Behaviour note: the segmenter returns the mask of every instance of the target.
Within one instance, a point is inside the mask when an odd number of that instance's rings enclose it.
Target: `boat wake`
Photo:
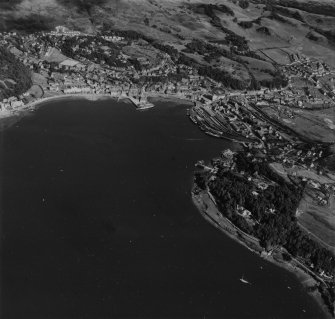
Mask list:
[[[250,284],[251,286],[251,283],[247,280],[243,277],[245,276],[243,276],[239,279],[242,283],[246,284]]]
[[[188,138],[184,140],[189,141],[198,141],[203,140],[205,139],[199,138]]]

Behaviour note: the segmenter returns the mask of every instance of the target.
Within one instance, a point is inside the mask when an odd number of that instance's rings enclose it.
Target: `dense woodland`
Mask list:
[[[32,85],[31,76],[30,70],[21,63],[13,54],[3,47],[0,47],[0,100],[7,98],[11,96],[17,96],[27,91]]]
[[[301,258],[317,272],[322,271],[335,276],[335,258],[333,254],[311,238],[299,227],[295,216],[296,210],[303,195],[305,184],[296,185],[288,182],[271,170],[267,163],[252,162],[246,158],[244,154],[240,153],[236,156],[237,170],[247,172],[255,177],[261,176],[274,183],[265,190],[256,189],[253,181],[249,181],[243,176],[230,171],[220,166],[215,180],[208,181],[208,174],[204,172],[198,172],[195,176],[195,181],[198,186],[203,189],[208,188],[214,196],[218,205],[219,210],[238,227],[247,233],[260,239],[261,245],[267,249],[280,246],[284,247],[293,257]],[[334,287],[319,285],[319,289],[329,309],[333,312],[335,298]],[[237,214],[236,209],[238,204],[251,212],[256,224],[252,226],[241,216]],[[258,196],[252,194],[253,189],[258,192]],[[271,213],[270,209],[275,209]],[[288,260],[291,256],[286,256]]]
[[[303,194],[304,186],[296,185],[287,182],[278,175],[273,172],[266,163],[254,163],[245,158],[243,154],[239,153],[236,158],[236,162],[238,170],[254,174],[262,176],[269,180],[275,182],[274,186],[270,186],[264,190],[257,189],[259,196],[252,195],[252,190],[257,190],[252,181],[248,181],[244,176],[240,176],[223,168],[219,169],[216,179],[206,183],[206,175],[197,175],[197,181],[200,187],[207,185],[216,199],[220,209],[228,218],[232,220],[243,230],[259,238],[263,247],[268,248],[278,246],[283,246],[294,256],[304,258],[309,264],[313,264],[315,270],[323,270],[331,274],[335,274],[335,257],[327,250],[314,241],[298,227],[296,220],[295,213]],[[243,206],[252,213],[253,218],[257,221],[256,225],[252,227],[242,218],[236,216],[236,205]],[[276,212],[270,213],[269,208],[273,208]]]

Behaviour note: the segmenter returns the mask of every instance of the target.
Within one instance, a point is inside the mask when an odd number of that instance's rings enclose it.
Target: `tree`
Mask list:
[[[249,6],[249,1],[247,0],[240,0],[239,2],[239,6],[244,9],[247,9]]]
[[[207,181],[207,177],[206,173],[202,172],[199,172],[195,173],[195,182],[197,186],[201,189],[205,190],[207,186],[206,185]]]
[[[3,80],[6,85],[0,86],[0,100],[7,98],[14,95],[17,96],[27,91],[31,87],[32,83],[30,70],[21,62],[10,52],[4,47],[0,47],[0,68],[1,72],[0,76],[0,80]],[[14,84],[5,79],[11,79],[15,81]]]

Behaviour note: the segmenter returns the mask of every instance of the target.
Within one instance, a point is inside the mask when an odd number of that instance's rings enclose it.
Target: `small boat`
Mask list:
[[[245,279],[244,279],[243,275],[241,279],[240,277],[240,281],[245,284],[250,284],[250,282]]]

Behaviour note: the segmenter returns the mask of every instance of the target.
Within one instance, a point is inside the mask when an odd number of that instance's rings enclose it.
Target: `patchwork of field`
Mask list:
[[[288,125],[295,129],[295,131],[304,135],[307,137],[324,142],[335,143],[335,134],[334,127],[330,124],[335,123],[335,113],[333,108],[328,109],[315,111],[301,110],[298,114],[294,119],[294,125]]]
[[[279,163],[271,163],[270,166],[277,173],[283,177],[287,180],[289,180],[288,175],[292,176],[293,175],[299,177],[310,179],[321,184],[330,184],[335,183],[335,175],[331,173],[328,173],[324,175],[317,174],[317,173],[311,170],[307,170],[302,168],[298,166],[295,166],[291,168],[284,167],[283,164]]]
[[[320,190],[307,186],[302,200],[301,201],[297,211],[297,216],[299,224],[302,228],[326,247],[332,249],[335,253],[335,195],[330,194],[327,204],[321,204],[318,201],[318,196],[324,197],[323,193]],[[320,175],[311,170],[302,169],[297,166],[290,168],[285,167],[280,163],[271,163],[270,166],[276,173],[283,177],[286,181],[290,182],[289,176],[295,176],[309,179],[321,184],[335,184],[335,175],[330,173],[324,175]]]
[[[274,16],[260,0],[256,3],[249,2],[248,8],[241,8],[238,1],[224,0],[209,1],[199,0],[165,0],[164,4],[157,0],[112,0],[90,1],[89,7],[81,7],[83,1],[45,0],[15,0],[16,6],[9,5],[7,1],[0,2],[0,29],[5,27],[21,30],[30,30],[37,29],[44,30],[51,29],[58,25],[65,25],[69,28],[91,33],[107,26],[119,29],[131,29],[142,32],[151,37],[167,42],[182,43],[184,38],[189,40],[193,38],[210,40],[211,39],[221,40],[225,37],[221,31],[212,24],[209,16],[204,12],[195,13],[191,8],[200,4],[223,4],[233,11],[233,16],[216,10],[215,13],[224,27],[247,39],[252,49],[286,48],[323,58],[329,63],[335,66],[335,58],[333,52],[335,44],[328,40],[321,32],[331,30],[335,24],[335,18],[331,13],[334,8],[333,3],[328,1],[309,1],[308,6],[302,6],[297,0],[283,3],[279,1],[274,2],[285,8],[287,13],[280,11]],[[238,24],[242,21],[256,21],[251,28],[243,28]],[[306,37],[313,27],[317,40],[312,40]],[[276,51],[271,53],[273,58],[286,59],[281,53]],[[313,13],[313,8],[318,11]]]
[[[328,205],[322,206],[318,205],[313,199],[310,195],[306,195],[303,199],[300,204],[299,210],[305,212],[298,216],[298,220],[300,225],[306,230],[315,236],[316,236],[319,241],[329,248],[335,253],[335,197],[331,195]]]
[[[262,109],[268,114],[284,124],[294,130],[298,133],[312,140],[322,141],[320,142],[335,143],[335,115],[334,108],[330,107],[325,109],[309,110],[305,109],[293,110],[293,118],[287,118],[283,115],[279,116],[278,111],[270,107],[266,107]],[[282,105],[281,109],[285,109]],[[291,109],[287,108],[285,108],[289,110]]]
[[[281,65],[285,65],[290,63],[291,61],[289,57],[289,54],[283,50],[279,48],[275,49],[264,49],[260,51],[265,55],[266,59],[267,58],[271,61]]]

